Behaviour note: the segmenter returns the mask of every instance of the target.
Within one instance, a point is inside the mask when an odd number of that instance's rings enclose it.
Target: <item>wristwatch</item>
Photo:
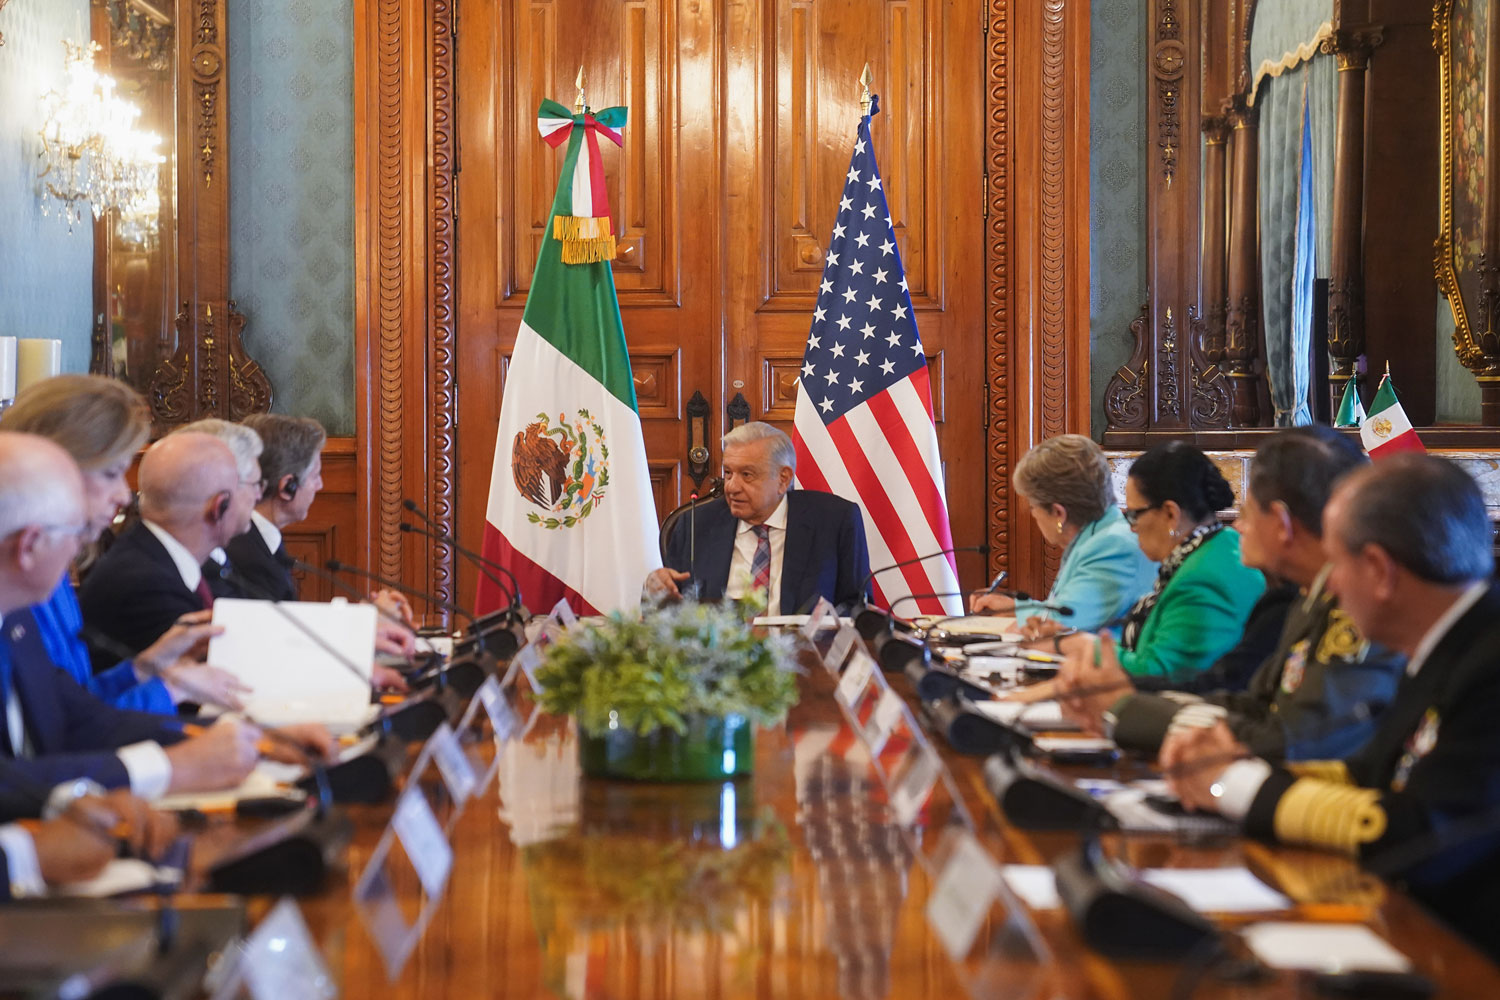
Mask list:
[[[79,778],[58,785],[51,792],[42,810],[42,818],[46,820],[54,819],[66,813],[76,801],[91,796],[103,796],[107,793],[104,787],[92,779]]]

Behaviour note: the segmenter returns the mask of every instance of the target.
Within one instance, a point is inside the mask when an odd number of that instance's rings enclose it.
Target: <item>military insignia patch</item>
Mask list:
[[[572,422],[562,413],[554,426],[549,414],[541,413],[513,439],[511,465],[514,484],[521,496],[546,512],[530,511],[527,520],[548,529],[571,528],[597,508],[604,496],[609,482],[608,449],[603,429],[587,410],[580,409]]]
[[[1327,626],[1319,642],[1316,661],[1327,664],[1337,660],[1353,661],[1362,659],[1368,649],[1368,643],[1351,619],[1341,611],[1336,609],[1330,612]]]
[[[1290,651],[1284,664],[1281,677],[1281,689],[1284,693],[1291,694],[1299,688],[1304,678],[1308,648],[1309,643],[1305,640],[1295,644]]]

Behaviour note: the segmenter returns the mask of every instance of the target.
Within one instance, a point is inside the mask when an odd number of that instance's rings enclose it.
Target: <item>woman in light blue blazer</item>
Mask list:
[[[1059,573],[1044,603],[1072,609],[1072,614],[1064,616],[1040,606],[1043,602],[1016,599],[998,594],[978,594],[971,601],[971,611],[997,613],[1013,612],[1030,636],[1049,634],[1059,625],[1091,632],[1127,612],[1137,599],[1152,589],[1158,566],[1144,555],[1113,494],[1108,464],[1100,447],[1084,435],[1068,434],[1042,441],[1019,460],[1013,478],[1014,489],[1025,502],[1046,543],[1064,549]]]

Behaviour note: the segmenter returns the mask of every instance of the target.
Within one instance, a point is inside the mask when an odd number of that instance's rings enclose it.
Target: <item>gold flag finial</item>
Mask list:
[[[861,104],[861,113],[864,117],[869,115],[872,101],[869,86],[873,78],[870,67],[867,61],[859,78],[862,89]]]
[[[1390,367],[1389,360],[1387,360],[1385,366],[1385,370],[1384,379],[1389,381],[1390,377]]]
[[[585,74],[583,66],[580,65],[575,82],[577,93],[574,108],[575,114],[584,114],[586,109],[585,88]]]

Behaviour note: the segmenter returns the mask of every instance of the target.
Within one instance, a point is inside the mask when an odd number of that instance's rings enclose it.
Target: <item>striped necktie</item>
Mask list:
[[[751,565],[752,589],[765,595],[769,598],[770,570],[769,529],[765,524],[752,526],[757,542]]]

